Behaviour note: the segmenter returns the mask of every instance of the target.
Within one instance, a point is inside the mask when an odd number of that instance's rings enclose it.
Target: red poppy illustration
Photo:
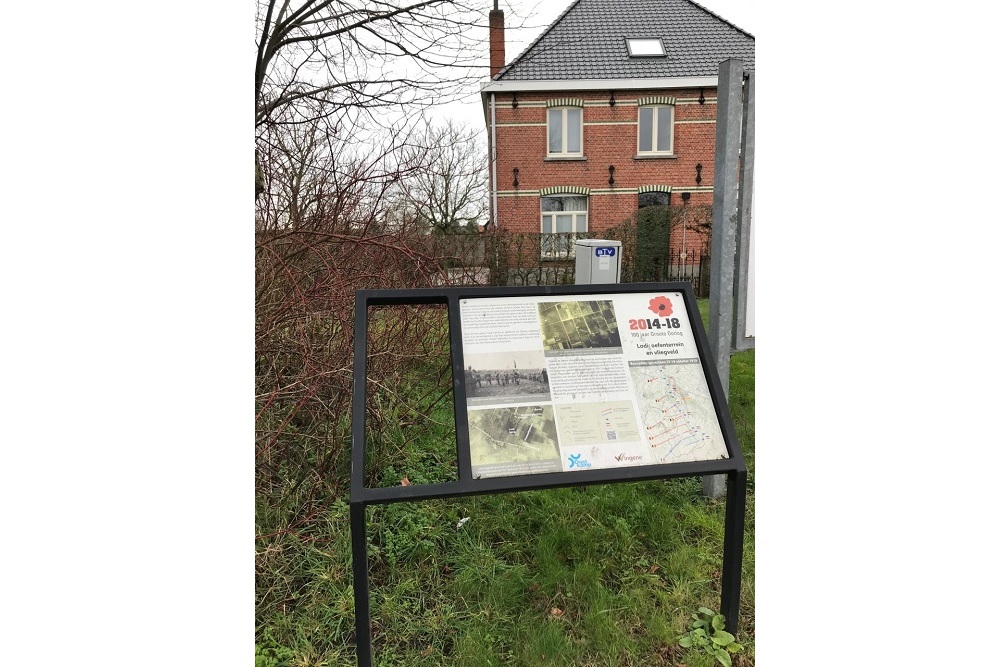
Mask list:
[[[657,316],[664,317],[668,316],[672,314],[672,305],[670,300],[664,296],[660,296],[650,300],[649,305],[649,309],[654,312]]]

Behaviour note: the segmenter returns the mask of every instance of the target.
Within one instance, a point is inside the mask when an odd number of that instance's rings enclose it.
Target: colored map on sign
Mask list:
[[[671,463],[728,458],[728,454],[703,371],[699,362],[693,360],[689,363],[631,366],[630,371],[638,400],[642,424],[655,461],[659,463]]]

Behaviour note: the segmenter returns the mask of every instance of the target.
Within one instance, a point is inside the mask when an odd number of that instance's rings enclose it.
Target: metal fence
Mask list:
[[[654,219],[634,218],[598,234],[560,234],[518,233],[494,229],[483,233],[429,234],[419,241],[421,251],[439,259],[443,270],[440,284],[510,286],[571,284],[575,282],[574,242],[578,239],[598,237],[622,242],[622,282],[688,281],[698,297],[708,296],[711,239],[705,219],[710,220],[710,212],[698,211],[696,217],[687,210],[662,212]]]

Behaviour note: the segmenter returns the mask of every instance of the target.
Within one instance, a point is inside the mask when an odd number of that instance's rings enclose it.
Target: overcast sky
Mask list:
[[[570,5],[573,0],[500,0],[500,7],[505,13],[505,54],[507,63],[517,56],[535,39]],[[744,30],[756,36],[757,22],[753,12],[759,0],[704,0],[699,4]],[[477,88],[460,102],[445,105],[435,110],[431,117],[442,119],[450,117],[475,127],[485,128],[481,99]],[[516,30],[510,26],[524,24],[525,28]],[[488,77],[485,71],[481,80],[485,81]],[[483,48],[489,49],[484,39]]]

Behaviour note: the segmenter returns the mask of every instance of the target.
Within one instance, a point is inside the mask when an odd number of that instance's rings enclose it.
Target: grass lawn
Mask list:
[[[718,609],[725,506],[702,496],[700,477],[373,506],[369,510],[371,597],[374,664],[385,666],[615,666],[681,665],[703,667],[719,663],[712,655],[678,645],[699,606]],[[355,666],[347,498],[334,499],[307,529],[285,532],[258,542],[258,560],[280,571],[275,589],[294,593],[274,595],[258,586],[257,667]],[[740,624],[737,640],[745,648],[733,656],[734,666],[754,665],[754,354],[753,350],[735,354],[730,367],[730,407],[749,470]],[[382,472],[387,482],[406,477],[413,483],[436,481],[454,457],[454,428],[449,405],[441,403],[424,434],[381,434],[399,441],[392,465]],[[258,508],[259,534],[278,532],[283,522],[266,508]],[[699,303],[704,318],[708,301]]]

